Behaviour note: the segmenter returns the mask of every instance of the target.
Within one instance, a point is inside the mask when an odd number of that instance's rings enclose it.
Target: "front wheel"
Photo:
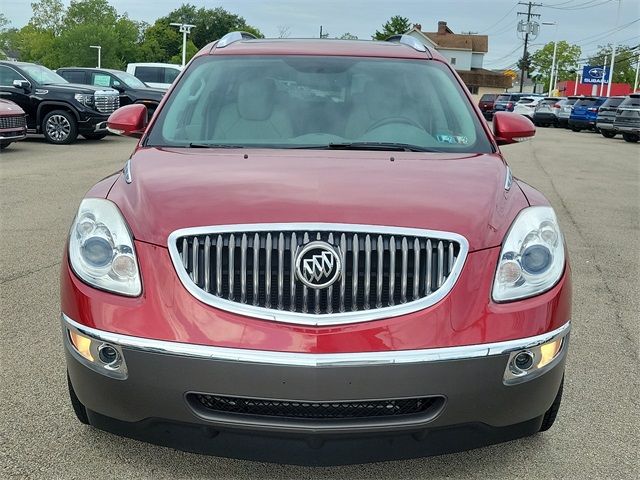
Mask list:
[[[579,132],[583,129],[576,127],[572,127],[574,126],[570,127],[571,130],[575,132]]]
[[[543,419],[542,424],[539,431],[542,432],[549,430],[553,425],[556,419],[560,406],[562,398],[564,380],[563,376],[558,392],[554,401],[550,408],[545,412]]]
[[[6,142],[8,143],[0,143],[0,150],[2,150],[9,146],[11,142]]]
[[[88,140],[99,140],[106,137],[108,133],[106,132],[102,132],[100,133],[88,133],[82,134],[83,137]]]
[[[627,142],[633,143],[637,143],[639,141],[640,137],[640,135],[631,133],[623,133],[622,135],[624,140]]]
[[[600,133],[606,138],[613,138],[616,136],[616,132],[611,130],[602,130],[601,128]]]
[[[42,122],[42,130],[46,140],[51,143],[56,144],[69,144],[74,142],[78,135],[78,131],[77,122],[72,113],[64,110],[55,110],[46,114]]]

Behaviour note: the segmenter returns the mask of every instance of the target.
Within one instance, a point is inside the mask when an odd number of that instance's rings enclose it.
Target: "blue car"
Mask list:
[[[568,124],[570,129],[576,132],[578,132],[584,129],[592,130],[596,130],[597,117],[599,108],[607,99],[606,97],[583,97],[574,104],[569,119]]]

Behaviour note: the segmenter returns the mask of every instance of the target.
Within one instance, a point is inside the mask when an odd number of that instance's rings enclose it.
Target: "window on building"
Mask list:
[[[452,57],[450,61],[451,64],[454,65],[456,64],[456,57]]]
[[[476,85],[469,85],[468,88],[471,94],[478,94],[479,90],[479,87]]]

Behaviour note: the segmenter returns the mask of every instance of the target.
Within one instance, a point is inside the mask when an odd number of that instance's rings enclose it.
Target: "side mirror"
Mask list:
[[[147,125],[147,119],[148,115],[146,106],[142,104],[132,104],[120,108],[113,112],[109,117],[107,121],[107,128],[112,133],[125,136],[130,136],[138,138],[142,136]]]
[[[535,135],[535,126],[529,119],[519,114],[508,112],[495,112],[493,119],[493,128],[494,136],[498,145],[505,145],[528,140]]]
[[[12,84],[13,86],[14,87],[22,89],[26,91],[30,90],[31,86],[30,82],[26,80],[13,80]]]

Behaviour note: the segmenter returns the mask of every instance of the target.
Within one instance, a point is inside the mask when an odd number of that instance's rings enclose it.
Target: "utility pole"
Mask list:
[[[580,65],[578,65],[578,68],[576,72],[576,78],[573,95],[576,96],[577,94],[578,89],[578,85],[580,78]]]
[[[607,91],[607,97],[610,96],[612,83],[613,81],[614,65],[616,53],[617,43],[613,43],[610,68],[609,79]],[[616,28],[618,27],[622,0],[618,0],[618,4],[616,20]]]
[[[187,35],[190,34],[190,30],[196,25],[187,24],[183,23],[170,23],[170,25],[179,27],[179,32],[183,33],[183,37],[182,60],[182,66],[184,67],[186,63],[186,43]]]
[[[527,17],[526,21],[520,21],[518,24],[518,31],[525,34],[524,39],[524,45],[523,54],[521,62],[521,67],[520,86],[519,91],[523,92],[523,87],[525,72],[527,69],[525,64],[528,58],[527,47],[528,49],[529,36],[537,37],[539,29],[539,23],[530,21],[533,18],[539,18],[541,14],[535,14],[531,13],[532,8],[541,6],[543,4],[530,2],[519,2],[518,5],[527,5],[527,12],[518,12],[518,15],[526,15]]]
[[[329,34],[328,32],[323,32],[323,27],[321,24],[320,29],[320,34],[319,38],[323,39],[324,38],[328,38]]]

